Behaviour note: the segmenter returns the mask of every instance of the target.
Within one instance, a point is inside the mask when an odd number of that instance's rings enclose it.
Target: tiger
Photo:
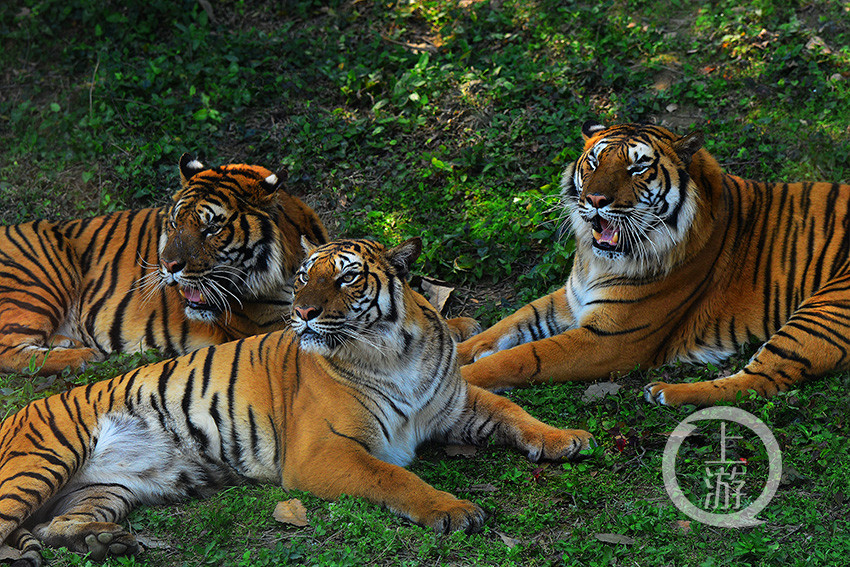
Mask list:
[[[209,168],[185,153],[178,162],[181,186],[168,206],[117,212],[98,217],[54,222],[43,220],[0,227],[0,372],[17,372],[30,368],[48,376],[66,368],[77,369],[115,352],[156,349],[166,356],[176,356],[200,348],[284,327],[291,297],[291,280],[303,257],[302,235],[318,245],[328,242],[328,233],[314,210],[283,189],[283,177],[257,165],[232,164]]]
[[[585,146],[579,158],[564,168],[560,184],[565,217],[573,232],[576,253],[565,286],[528,304],[457,347],[464,377],[472,384],[496,391],[527,384],[605,379],[615,374],[658,367],[675,360],[700,364],[719,363],[753,340],[762,344],[742,369],[727,377],[691,383],[650,382],[642,392],[649,402],[671,406],[731,403],[752,392],[764,399],[828,372],[850,368],[850,232],[850,185],[824,182],[770,183],[746,180],[724,172],[704,147],[704,134],[697,129],[681,137],[658,125],[621,124],[608,127],[590,120],[581,127]]]
[[[295,279],[290,328],[193,351],[188,355],[147,365],[112,379],[83,386],[29,404],[0,425],[0,541],[19,551],[31,567],[40,565],[42,544],[67,547],[96,559],[139,552],[138,541],[119,524],[133,507],[207,495],[224,485],[250,481],[275,483],[332,500],[343,494],[364,498],[439,533],[480,530],[486,514],[478,505],[432,487],[407,469],[419,444],[429,439],[449,443],[480,444],[491,441],[519,449],[532,461],[572,459],[593,442],[587,431],[558,429],[538,421],[508,399],[468,384],[460,376],[453,332],[466,333],[470,328],[467,318],[446,321],[405,279],[423,244],[415,237],[390,248],[366,239],[337,240],[310,250]]]

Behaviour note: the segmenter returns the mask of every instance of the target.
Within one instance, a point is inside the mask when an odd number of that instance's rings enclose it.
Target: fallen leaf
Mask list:
[[[619,534],[609,533],[598,533],[593,536],[598,540],[607,543],[617,544],[632,545],[635,543],[635,540],[631,537]]]
[[[166,549],[170,548],[169,543],[165,540],[153,537],[135,533],[136,540],[143,548],[154,549]]]
[[[601,382],[589,385],[580,399],[585,403],[604,398],[607,395],[611,395],[615,394],[620,390],[621,386],[613,382]]]
[[[803,475],[792,465],[788,463],[783,463],[783,469],[780,478],[780,485],[784,486],[791,485],[793,486],[803,484],[809,480]]]
[[[831,54],[832,50],[826,44],[823,39],[818,36],[812,36],[808,41],[805,47],[807,50],[819,52],[826,55]]]
[[[448,445],[444,447],[444,451],[447,456],[454,457],[458,456],[465,457],[474,457],[477,453],[477,448],[472,445]]]
[[[483,484],[477,484],[472,486],[467,490],[470,492],[496,492],[499,490],[495,486],[489,483],[485,483]]]
[[[505,545],[511,548],[515,547],[520,541],[517,539],[508,536],[500,532],[496,531],[499,536]]]
[[[280,522],[290,524],[296,526],[305,526],[309,525],[305,507],[301,501],[297,499],[286,500],[278,503],[273,513],[274,519]]]
[[[442,313],[444,307],[451,294],[455,288],[444,285],[437,280],[423,277],[421,283],[422,289],[429,298],[429,301],[435,309]]]
[[[676,526],[683,534],[687,534],[691,529],[691,522],[684,520],[676,520]]]

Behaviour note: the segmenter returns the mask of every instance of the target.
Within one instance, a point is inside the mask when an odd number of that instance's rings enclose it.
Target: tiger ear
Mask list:
[[[702,131],[696,130],[673,142],[672,147],[681,160],[687,165],[689,165],[693,156],[704,144],[704,135]]]
[[[301,235],[301,245],[306,257],[309,257],[319,246],[311,242],[305,235]]]
[[[188,153],[184,153],[180,158],[179,163],[179,168],[181,180],[181,185],[186,186],[192,177],[199,172],[204,170],[205,166],[199,161],[191,157]]]
[[[592,137],[597,133],[607,128],[603,125],[594,120],[590,120],[583,123],[581,130],[584,140],[586,141]]]
[[[286,170],[283,170],[276,174],[273,173],[261,181],[260,184],[266,193],[270,195],[277,191],[287,180],[288,174]]]
[[[389,263],[396,269],[399,276],[403,277],[408,274],[411,266],[419,256],[422,250],[422,242],[420,237],[413,237],[394,247],[386,251],[385,256]]]

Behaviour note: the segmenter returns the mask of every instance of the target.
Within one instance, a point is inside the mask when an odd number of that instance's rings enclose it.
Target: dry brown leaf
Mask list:
[[[442,282],[423,277],[421,283],[422,289],[429,298],[429,301],[435,309],[442,313],[445,305],[451,294],[455,288],[443,285]]]
[[[691,529],[691,522],[684,520],[677,520],[676,523],[677,528],[682,532],[680,533],[687,534]]]
[[[280,522],[301,527],[309,525],[306,509],[302,502],[297,499],[286,500],[278,503],[273,513],[274,519]]]

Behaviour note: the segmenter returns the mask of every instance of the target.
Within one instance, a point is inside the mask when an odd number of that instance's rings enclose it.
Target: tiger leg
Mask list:
[[[458,345],[458,358],[461,365],[469,364],[498,351],[504,350],[525,343],[560,334],[572,325],[572,315],[566,300],[564,287],[554,292],[524,306],[509,316],[482,332],[475,335]]]
[[[138,544],[133,536],[117,523],[124,519],[134,506],[136,499],[130,490],[120,485],[112,484],[95,484],[83,486],[63,495],[60,502],[53,510],[54,516],[50,521],[37,525],[33,530],[33,534],[43,542],[53,547],[64,547],[80,553],[88,553],[94,560],[101,561],[108,555],[134,555],[138,550]]]
[[[525,453],[530,461],[570,459],[578,455],[579,451],[591,445],[593,435],[583,430],[565,430],[550,426],[534,418],[509,399],[470,385],[465,410],[460,419],[447,434],[447,442],[483,445],[489,438],[499,444],[514,447]]]
[[[782,327],[765,343],[742,370],[731,376],[703,382],[676,384],[653,382],[644,387],[644,394],[647,401],[664,405],[678,406],[685,404],[708,405],[719,402],[734,402],[738,393],[753,390],[762,397],[769,397],[792,388],[804,381],[850,367],[850,327],[850,304],[843,289],[831,293],[827,288],[804,302]]]
[[[494,391],[543,383],[593,380],[607,378],[613,373],[630,371],[649,362],[646,349],[623,346],[622,338],[614,334],[601,334],[592,328],[580,327],[550,337],[523,343],[505,350],[498,351],[461,368],[461,375],[470,384]]]
[[[31,361],[41,374],[53,374],[68,366],[79,367],[85,362],[102,356],[99,351],[84,347],[78,342],[54,336],[68,317],[79,292],[81,277],[79,261],[71,244],[50,223],[40,222],[34,224],[0,227],[0,371],[17,372],[27,368]],[[52,342],[57,346],[51,350]]]
[[[41,346],[30,344],[23,344],[11,345],[0,343],[0,371],[9,372],[17,372],[27,369],[32,365],[38,375],[49,375],[58,373],[67,367],[75,369],[84,367],[86,363],[101,361],[106,357],[98,350],[91,348],[76,348]],[[8,340],[14,340],[13,336],[7,336]]]
[[[12,567],[40,567],[43,561],[41,554],[42,546],[40,542],[32,535],[30,531],[24,528],[19,528],[11,534],[6,543],[11,547],[19,551],[22,556],[12,564]]]
[[[332,500],[344,494],[363,498],[371,502],[385,507],[415,523],[442,533],[462,530],[468,532],[479,531],[486,517],[485,512],[472,502],[461,500],[446,492],[437,490],[403,467],[385,462],[371,455],[355,440],[346,440],[324,447],[321,455],[306,456],[297,468],[297,477],[283,479],[285,486],[308,491],[324,499]]]

